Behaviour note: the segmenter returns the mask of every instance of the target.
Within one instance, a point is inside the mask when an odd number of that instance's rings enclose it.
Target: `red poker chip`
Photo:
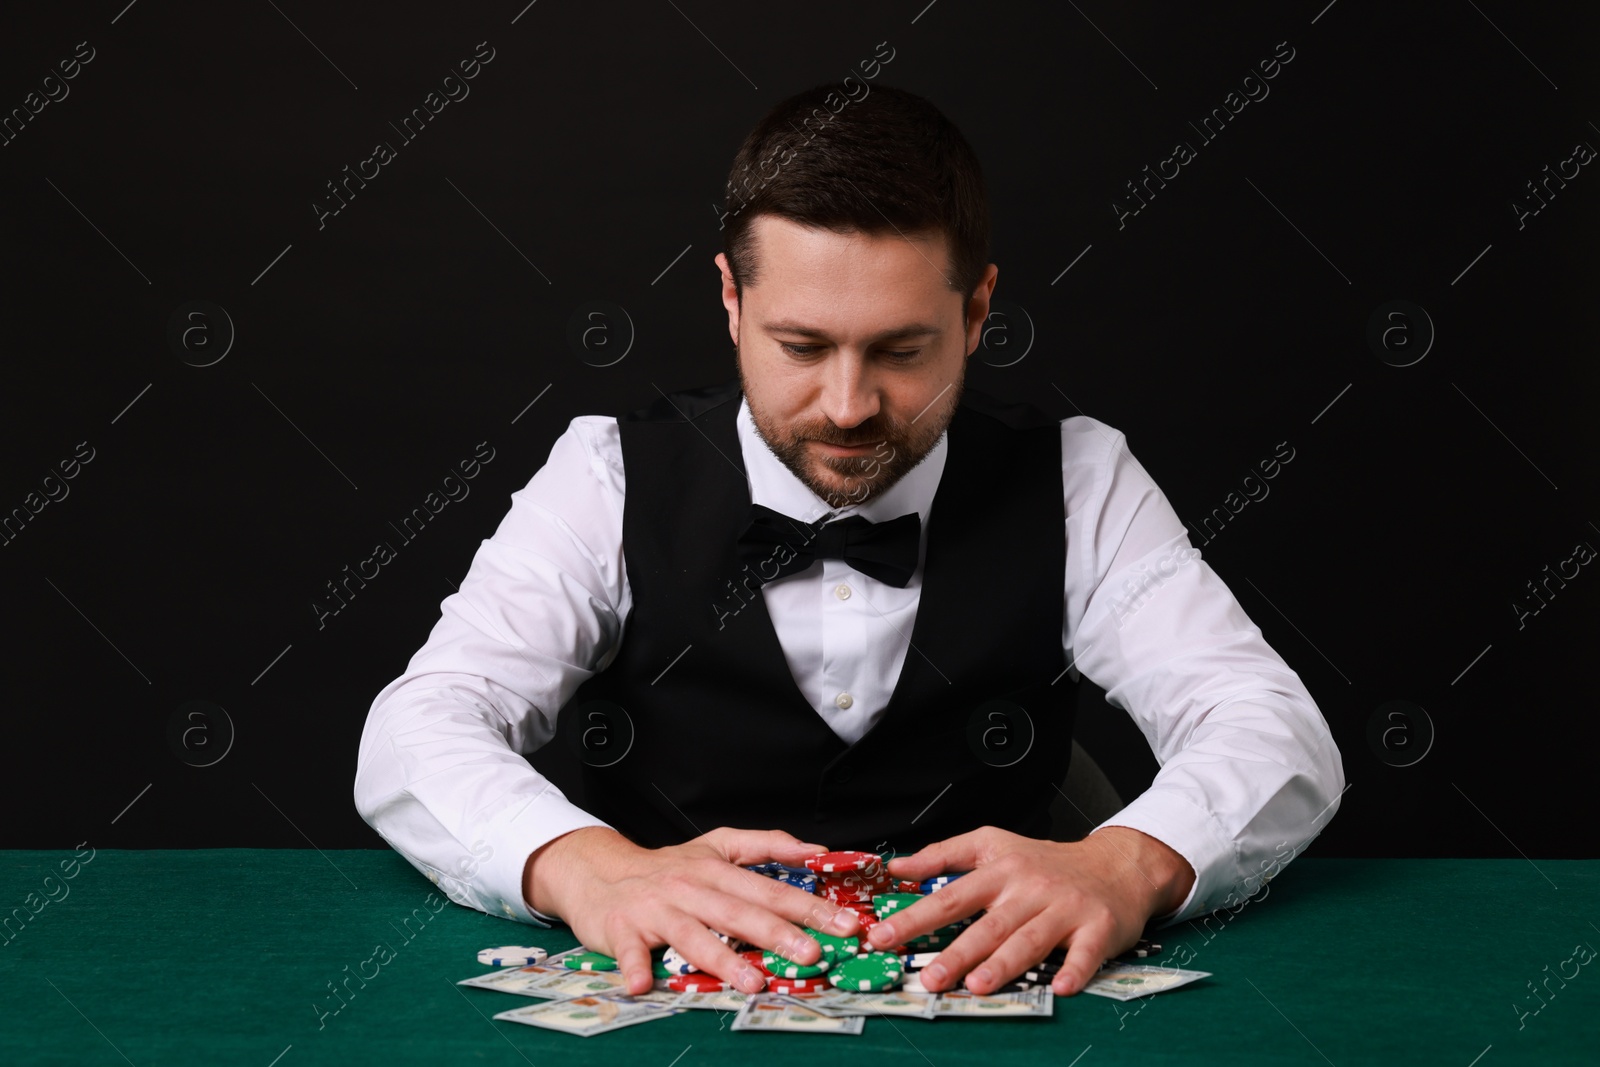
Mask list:
[[[896,882],[895,892],[923,895],[920,882],[913,880],[900,880]]]
[[[872,896],[878,894],[864,894],[849,893],[833,894],[823,895],[823,900],[843,906],[858,906],[870,907],[872,903]]]
[[[728,985],[722,980],[710,974],[698,972],[682,975],[673,975],[667,979],[668,989],[680,992],[720,992],[728,990]]]
[[[828,873],[863,870],[868,869],[875,865],[881,866],[881,858],[875,853],[852,851],[826,852],[806,858],[804,863],[809,870],[819,873]]]
[[[807,978],[787,978],[775,976],[768,979],[767,988],[769,992],[797,994],[827,991],[831,989],[831,985],[826,975]]]
[[[763,964],[764,953],[760,950],[739,951],[738,955],[752,965],[764,978],[771,974]]]

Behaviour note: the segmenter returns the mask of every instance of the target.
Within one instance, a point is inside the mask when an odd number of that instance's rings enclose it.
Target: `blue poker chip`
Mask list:
[[[954,873],[935,876],[925,879],[920,884],[921,892],[925,895],[932,893],[963,876],[962,873]]]

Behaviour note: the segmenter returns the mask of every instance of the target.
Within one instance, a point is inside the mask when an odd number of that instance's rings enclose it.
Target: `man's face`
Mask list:
[[[948,425],[960,397],[966,360],[977,347],[998,269],[991,263],[970,302],[947,287],[948,255],[945,236],[841,234],[805,227],[771,215],[753,221],[758,283],[744,287],[742,308],[724,255],[717,256],[742,385],[759,434],[778,459],[832,509],[863,503],[883,493],[926,457]]]

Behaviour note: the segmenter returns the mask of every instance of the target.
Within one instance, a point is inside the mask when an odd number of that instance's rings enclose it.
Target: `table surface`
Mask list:
[[[728,1063],[814,1063],[819,1055],[940,1067],[981,1057],[986,1067],[999,1064],[1274,1063],[1301,1065],[1376,1063],[1504,1064],[1600,1062],[1600,969],[1578,964],[1600,940],[1600,861],[1300,859],[1273,881],[1265,897],[1204,928],[1186,923],[1160,931],[1164,961],[1183,959],[1214,976],[1181,989],[1125,1004],[1086,996],[1058,998],[1050,1020],[869,1019],[861,1036],[732,1033],[729,1015],[702,1010],[588,1039],[490,1019],[493,1013],[536,1001],[454,983],[489,969],[475,962],[479,947],[535,943],[556,952],[575,943],[569,930],[529,927],[444,902],[431,884],[393,852],[288,850],[100,851],[63,881],[60,865],[72,852],[0,852],[0,907],[10,919],[0,939],[0,1063],[89,1065],[213,1063],[258,1065],[459,1063],[534,1064],[629,1061],[642,1067]],[[368,964],[381,943],[393,956],[341,1003],[329,990]]]

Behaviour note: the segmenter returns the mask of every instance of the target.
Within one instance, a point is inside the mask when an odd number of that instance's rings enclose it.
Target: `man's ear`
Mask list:
[[[981,341],[983,328],[986,324],[991,304],[992,293],[997,280],[998,269],[996,264],[991,263],[987,267],[985,273],[964,308],[967,348],[966,354],[969,359],[976,351]]]
[[[721,298],[728,315],[728,322],[731,341],[737,346],[739,335],[739,317],[741,308],[737,289],[725,253],[718,253],[714,261],[719,268],[721,277]]]

